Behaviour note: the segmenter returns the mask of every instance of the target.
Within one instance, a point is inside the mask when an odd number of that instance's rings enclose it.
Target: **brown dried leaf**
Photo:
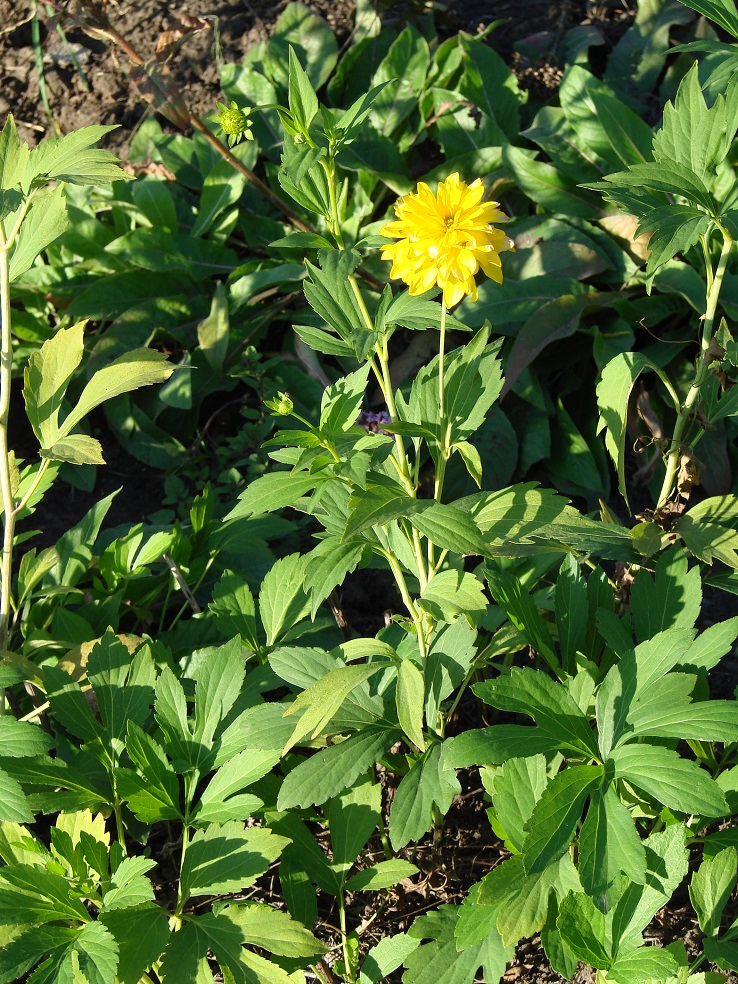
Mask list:
[[[639,221],[635,216],[620,213],[606,216],[598,220],[599,224],[615,238],[624,242],[629,252],[639,259],[644,261],[648,259],[649,253],[648,245],[652,232],[643,233],[636,240],[634,237]]]

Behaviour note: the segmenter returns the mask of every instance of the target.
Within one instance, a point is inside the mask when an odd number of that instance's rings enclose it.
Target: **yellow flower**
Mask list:
[[[417,193],[405,195],[395,206],[397,220],[387,224],[379,230],[381,235],[400,240],[382,247],[382,258],[392,260],[391,277],[402,279],[408,284],[410,295],[420,295],[435,285],[442,289],[445,304],[449,309],[467,294],[475,301],[477,296],[475,276],[479,270],[498,283],[502,281],[500,253],[515,248],[512,240],[491,224],[507,219],[494,202],[482,202],[484,187],[479,177],[470,186],[461,181],[457,172],[438,185],[437,194],[433,194],[427,184],[419,182]]]

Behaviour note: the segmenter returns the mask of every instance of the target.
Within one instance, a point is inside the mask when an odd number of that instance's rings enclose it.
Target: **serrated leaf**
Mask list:
[[[267,774],[280,759],[279,749],[263,750],[247,748],[235,755],[217,769],[201,796],[192,817],[194,823],[201,826],[206,822],[223,822],[229,819],[247,819],[251,810],[258,809],[262,801],[253,795],[243,796],[236,795]]]
[[[641,934],[656,913],[667,903],[687,872],[689,855],[685,846],[686,828],[680,824],[674,824],[646,838],[645,844],[648,875],[646,884],[628,883],[612,914],[612,938],[615,951],[625,951],[641,944],[642,940]]]
[[[593,794],[588,812],[580,832],[579,841],[579,874],[584,891],[591,897],[596,907],[604,913],[610,911],[622,890],[622,875],[639,884],[644,884],[646,876],[646,855],[633,818],[612,787],[599,789]]]
[[[279,471],[264,475],[252,482],[244,492],[240,494],[238,504],[226,515],[225,520],[261,515],[273,512],[292,504],[307,493],[315,489],[324,479],[317,475]]]
[[[126,353],[95,373],[83,389],[76,405],[66,418],[59,428],[59,437],[66,437],[89,412],[101,404],[115,397],[142,387],[162,382],[169,378],[175,368],[166,358],[164,354],[154,350],[143,348]]]
[[[621,745],[611,752],[610,760],[615,771],[615,777],[625,779],[670,809],[689,814],[695,813],[708,817],[720,817],[726,815],[728,807],[722,792],[715,781],[694,762],[683,759],[671,749],[643,744]]]
[[[388,748],[402,736],[399,730],[376,725],[367,727],[344,741],[331,746],[315,754],[292,770],[285,779],[280,789],[277,804],[280,811],[296,807],[306,808],[312,805],[319,805],[351,785],[361,773],[377,762]]]
[[[505,832],[506,837],[517,851],[521,851],[525,836],[524,828],[547,784],[546,761],[544,755],[537,755],[526,758],[509,758],[500,770],[495,773],[493,781],[493,801],[498,820]]]
[[[423,723],[425,696],[425,683],[423,673],[409,659],[405,659],[400,664],[397,672],[396,703],[399,722],[405,734],[421,751],[425,751],[425,741],[423,733]]]
[[[136,907],[101,912],[99,918],[115,938],[119,951],[119,965],[116,973],[120,984],[139,984],[140,978],[159,958],[170,935],[167,913],[155,904],[144,904]]]
[[[356,861],[381,819],[381,809],[382,793],[381,786],[369,779],[355,785],[330,801],[326,810],[333,854],[333,867],[343,878]]]
[[[342,667],[332,670],[297,697],[284,714],[289,715],[303,712],[288,743],[283,750],[283,754],[303,737],[311,733],[314,738],[321,733],[341,706],[352,690],[378,672],[393,664],[386,661],[378,661],[373,663]]]
[[[279,638],[309,613],[310,601],[305,589],[306,556],[296,553],[277,560],[262,581],[259,596],[259,612],[266,634],[268,647],[274,645]]]
[[[378,891],[392,886],[418,873],[418,868],[413,864],[403,859],[390,859],[376,864],[362,870],[345,882],[344,888],[348,891],[354,892],[363,891]]]
[[[85,352],[83,339],[85,323],[81,322],[67,329],[60,329],[37,350],[30,355],[24,374],[24,398],[29,419],[42,447],[51,447],[56,441],[59,433],[58,415],[66,389]]]
[[[208,608],[213,614],[215,622],[222,634],[230,638],[238,634],[245,645],[255,652],[259,652],[260,646],[257,632],[255,603],[250,588],[242,577],[230,570],[225,570],[213,588],[213,599]]]
[[[0,769],[0,821],[26,823],[33,823],[33,816],[20,784],[3,769]]]
[[[62,186],[49,191],[32,203],[23,221],[16,244],[11,256],[9,278],[11,283],[24,274],[33,264],[38,255],[61,236],[67,227],[68,221],[65,195]]]
[[[136,816],[144,822],[151,823],[161,820],[181,818],[179,781],[162,747],[149,735],[144,732],[134,721],[128,724],[127,751],[139,771],[121,770],[119,776],[119,790]]]
[[[212,651],[207,659],[202,662],[197,672],[195,696],[195,719],[193,735],[196,740],[208,744],[212,741],[219,724],[226,716],[238,697],[245,675],[245,664],[239,640],[236,639]]]
[[[19,721],[12,717],[4,716],[0,718],[0,758],[13,758],[42,755],[49,749],[52,743],[48,735],[38,726],[27,722]]]
[[[565,852],[572,840],[586,799],[603,780],[603,768],[599,766],[571,766],[555,776],[543,792],[525,826],[526,837],[523,843],[523,854],[526,873],[530,874],[542,871],[551,863],[558,860]]]
[[[571,672],[576,663],[576,654],[584,651],[588,620],[588,605],[586,584],[581,574],[579,565],[573,555],[569,554],[562,564],[556,581],[555,598],[555,612],[563,665]]]
[[[567,690],[559,683],[550,679],[545,673],[526,667],[513,667],[510,675],[476,685],[474,690],[482,699],[501,709],[534,717],[540,730],[558,742],[590,757],[597,757],[596,744],[587,719]]]
[[[284,912],[265,904],[232,904],[221,911],[241,930],[242,942],[260,947],[276,955],[297,958],[316,957],[326,952],[326,947],[307,929]]]
[[[394,849],[398,850],[411,841],[417,841],[431,827],[434,817],[434,804],[443,815],[448,811],[454,796],[462,791],[453,769],[444,768],[443,747],[440,743],[435,743],[412,766],[397,788],[390,813],[389,828],[391,842]]]
[[[346,575],[353,572],[361,561],[366,546],[364,542],[359,540],[350,540],[343,542],[334,537],[329,537],[321,542],[310,554],[306,563],[305,580],[310,589],[311,618],[314,619],[320,605],[330,594],[333,589],[342,583]]]
[[[692,877],[689,887],[689,895],[698,918],[700,928],[707,937],[717,936],[724,908],[735,886],[738,863],[738,853],[735,848],[726,848],[711,858],[705,858]]]
[[[111,877],[110,886],[103,896],[103,911],[110,911],[135,907],[154,900],[154,892],[151,880],[145,877],[146,873],[157,865],[153,860],[140,857],[127,857],[122,860]]]
[[[181,888],[183,898],[238,892],[252,884],[278,857],[289,841],[265,828],[244,828],[242,823],[232,821],[222,825],[213,824],[195,833],[189,845],[182,865]]]

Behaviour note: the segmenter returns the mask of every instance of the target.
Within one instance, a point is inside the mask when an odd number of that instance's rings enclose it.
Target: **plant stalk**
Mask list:
[[[0,651],[7,649],[11,603],[11,588],[13,547],[16,513],[12,488],[8,441],[8,431],[11,389],[12,355],[10,300],[9,279],[9,242],[5,241],[4,230],[0,230],[0,460],[0,498],[3,510],[3,533],[2,556],[0,562]]]
[[[677,479],[681,455],[681,447],[685,429],[698,401],[702,387],[706,380],[713,357],[710,351],[710,344],[713,334],[715,316],[721,288],[733,242],[732,238],[726,230],[721,228],[723,239],[723,245],[714,278],[708,274],[709,287],[701,340],[701,349],[694,378],[685,400],[678,413],[670,448],[666,460],[666,472],[657,504],[657,511],[663,509],[673,494]]]

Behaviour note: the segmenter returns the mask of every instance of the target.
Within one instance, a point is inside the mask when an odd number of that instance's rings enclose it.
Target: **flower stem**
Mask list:
[[[13,544],[16,515],[12,488],[8,441],[8,429],[10,405],[12,360],[11,323],[9,277],[9,251],[12,240],[7,240],[0,222],[0,496],[3,512],[3,532],[2,555],[0,562],[0,650],[7,649],[10,611]]]
[[[710,365],[714,358],[710,349],[718,301],[729,257],[733,244],[733,240],[728,231],[721,227],[723,242],[721,253],[714,276],[708,265],[708,285],[706,311],[703,323],[700,354],[693,381],[686,398],[678,413],[669,451],[666,460],[666,472],[657,504],[657,510],[663,509],[673,494],[677,479],[681,455],[681,447],[685,429],[698,401],[702,387],[707,379]]]

